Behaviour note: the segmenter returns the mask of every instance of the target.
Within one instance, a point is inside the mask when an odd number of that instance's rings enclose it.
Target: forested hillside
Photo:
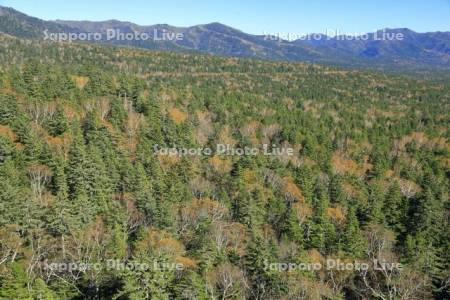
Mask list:
[[[406,28],[388,28],[365,34],[361,32],[356,36],[346,37],[344,33],[326,30],[327,34],[336,36],[329,36],[322,34],[294,32],[290,33],[292,40],[288,39],[286,33],[267,32],[263,31],[253,35],[217,22],[187,27],[177,27],[164,24],[158,24],[147,26],[117,20],[97,21],[45,21],[22,13],[12,8],[0,6],[0,32],[21,38],[29,38],[39,40],[71,41],[67,35],[74,35],[73,41],[85,41],[91,43],[98,43],[183,52],[199,52],[225,56],[257,58],[261,59],[297,61],[328,64],[350,68],[375,69],[397,73],[403,73],[435,79],[449,78],[450,64],[450,32],[415,32]],[[128,39],[120,38],[120,33],[137,34],[137,38]],[[99,39],[86,37],[90,35],[100,34]],[[163,32],[170,34],[167,38],[163,38]],[[174,38],[179,33],[180,38]]]
[[[450,153],[449,134],[450,86],[369,72],[349,71],[308,64],[277,62],[88,45],[31,42],[0,34],[0,299],[448,299],[450,280],[449,201]],[[279,148],[292,148],[295,154],[251,155],[225,154],[167,155],[155,149],[216,149],[219,143],[235,148],[261,148],[264,144]],[[344,267],[327,265],[338,260]],[[367,271],[357,264],[369,264]]]

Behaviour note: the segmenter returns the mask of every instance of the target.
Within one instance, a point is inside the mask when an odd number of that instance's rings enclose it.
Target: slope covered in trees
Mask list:
[[[73,44],[47,44],[0,36],[0,299],[431,299],[448,299],[449,267],[448,197],[450,156],[449,134],[450,86],[373,73],[350,71],[298,63],[287,63]],[[259,148],[264,144],[293,149],[295,155],[155,155],[155,148],[216,148],[219,143],[241,148]],[[329,262],[371,264],[368,270],[327,266]],[[374,260],[401,267],[373,268]]]
[[[158,24],[146,26],[116,20],[100,21],[46,21],[26,15],[12,8],[0,6],[0,32],[20,38],[29,38],[42,40],[73,41],[86,41],[90,43],[98,43],[183,52],[197,52],[236,57],[244,57],[274,60],[285,60],[337,65],[349,68],[376,69],[396,73],[404,73],[439,80],[443,78],[449,79],[450,61],[450,32],[415,32],[406,28],[391,29],[387,28],[357,36],[349,36],[337,29],[326,28],[326,33],[330,35],[312,33],[304,36],[301,32],[262,32],[258,35],[249,34],[217,22],[208,24],[185,27],[177,27],[165,24]],[[122,37],[125,32],[137,37],[131,39]]]

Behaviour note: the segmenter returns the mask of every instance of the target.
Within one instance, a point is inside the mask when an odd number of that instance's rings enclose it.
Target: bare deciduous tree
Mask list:
[[[379,226],[373,226],[366,233],[368,242],[368,246],[366,252],[372,266],[366,270],[362,270],[359,275],[361,283],[358,291],[367,297],[373,297],[379,299],[387,300],[402,299],[406,300],[413,299],[424,299],[430,297],[427,293],[427,288],[429,284],[429,280],[426,276],[415,270],[413,266],[402,268],[393,267],[398,261],[398,257],[393,253],[393,249],[395,238],[392,232]],[[376,266],[375,261],[379,262]],[[381,263],[387,263],[385,266]]]
[[[40,165],[34,164],[36,165],[31,165],[28,169],[28,173],[30,180],[32,190],[35,197],[35,199],[39,200],[39,202],[42,202],[42,195],[45,188],[45,185],[48,184],[52,176],[52,172],[50,168],[44,165]]]
[[[21,238],[18,233],[19,227],[16,225],[8,225],[0,229],[0,265],[9,261],[14,262],[18,254],[23,242]]]
[[[213,298],[228,299],[244,299],[247,291],[249,287],[248,286],[247,281],[242,271],[238,267],[234,266],[229,263],[224,263],[207,273],[208,289]]]
[[[26,106],[26,109],[28,113],[36,124],[38,124],[44,119],[53,117],[56,111],[56,104],[53,102],[48,103],[35,100],[34,101]]]
[[[133,112],[129,112],[127,121],[125,127],[127,133],[130,139],[134,137],[136,134],[142,121],[142,115],[138,113]]]
[[[101,120],[104,121],[108,115],[110,111],[110,102],[107,98],[103,97],[101,98],[100,98],[97,105],[98,107],[98,112],[99,110]]]

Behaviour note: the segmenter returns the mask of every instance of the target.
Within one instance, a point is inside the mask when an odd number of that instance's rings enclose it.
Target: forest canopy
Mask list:
[[[0,299],[448,299],[450,282],[449,205],[450,151],[449,136],[450,86],[398,76],[306,64],[151,51],[97,45],[32,42],[0,35],[0,262]],[[215,148],[220,144],[241,148],[277,147],[293,149],[293,155],[155,155],[154,148]]]

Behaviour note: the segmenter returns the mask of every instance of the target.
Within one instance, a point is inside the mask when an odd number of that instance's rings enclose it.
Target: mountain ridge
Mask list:
[[[183,51],[195,51],[223,56],[246,57],[262,59],[311,62],[358,68],[367,68],[396,71],[421,70],[450,70],[450,32],[446,31],[419,33],[407,28],[386,28],[364,35],[348,37],[344,35],[332,36],[320,34],[320,40],[311,39],[318,34],[310,34],[295,40],[289,40],[281,39],[276,36],[248,34],[238,29],[216,22],[185,27],[178,27],[167,24],[139,25],[131,22],[112,19],[104,21],[82,21],[60,20],[48,21],[29,16],[14,9],[0,6],[0,32],[23,38],[43,39],[44,31],[52,33],[98,33],[102,34],[102,38],[93,42],[160,50]],[[149,40],[107,40],[105,37],[108,30],[115,30],[121,33],[139,33],[149,35]],[[404,40],[377,40],[376,36],[382,33],[389,35],[400,34],[404,35]],[[180,40],[158,39],[164,33],[183,36]]]

